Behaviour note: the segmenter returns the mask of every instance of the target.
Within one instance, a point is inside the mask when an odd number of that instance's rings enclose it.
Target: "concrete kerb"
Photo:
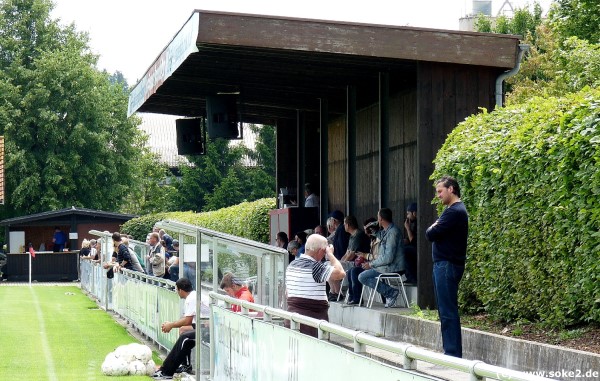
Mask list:
[[[544,371],[562,375],[572,373],[574,377],[555,377],[559,379],[573,381],[592,380],[583,376],[589,371],[600,371],[600,355],[592,353],[551,345],[502,336],[463,327],[463,354],[465,358],[479,360],[492,365],[527,372],[535,372]],[[436,351],[441,351],[441,339],[439,322],[426,320],[404,315],[410,310],[398,308],[384,310],[376,308],[370,309],[358,307],[346,308],[340,303],[331,303],[329,313],[330,321],[349,328],[366,331],[376,336],[381,336],[387,339],[400,341]],[[420,371],[423,363],[419,362]]]

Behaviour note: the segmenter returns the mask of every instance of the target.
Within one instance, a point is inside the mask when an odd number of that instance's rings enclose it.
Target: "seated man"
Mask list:
[[[366,234],[359,228],[358,223],[355,216],[349,215],[344,218],[344,227],[346,232],[350,234],[349,244],[346,252],[340,261],[347,274],[347,279],[349,287],[348,289],[350,301],[351,300],[360,298],[360,294],[357,296],[353,294],[353,289],[356,290],[357,288],[352,286],[352,279],[350,279],[349,274],[350,269],[354,267],[354,261],[361,256],[366,256],[370,250],[370,240]],[[337,301],[337,294],[335,299],[328,299],[331,301]]]
[[[402,236],[399,228],[393,222],[391,209],[383,208],[378,211],[378,222],[381,229],[375,236],[380,239],[378,252],[378,256],[375,260],[361,264],[364,270],[357,278],[363,285],[374,288],[377,281],[377,276],[384,273],[396,273],[403,274],[405,269],[404,258],[404,253],[402,243]],[[393,307],[399,294],[398,290],[388,285],[384,282],[379,282],[376,291],[386,298],[385,308]]]
[[[196,335],[196,330],[191,330],[180,335],[173,347],[165,359],[162,365],[155,372],[152,377],[157,380],[172,380],[175,373],[189,372],[192,369],[191,364],[191,350],[195,347],[196,341],[195,337]]]
[[[220,284],[220,288],[222,289],[230,296],[237,299],[244,300],[254,303],[254,299],[251,293],[248,288],[241,279],[237,278],[231,273],[226,273],[223,278]],[[241,312],[241,307],[238,305],[232,305],[231,310],[234,312]]]
[[[166,321],[162,323],[161,328],[162,332],[169,333],[174,328],[179,328],[179,334],[181,335],[185,332],[194,330],[196,321],[196,301],[197,293],[193,289],[190,280],[186,278],[181,278],[176,281],[176,291],[181,299],[185,299],[184,310],[183,317],[175,322]]]

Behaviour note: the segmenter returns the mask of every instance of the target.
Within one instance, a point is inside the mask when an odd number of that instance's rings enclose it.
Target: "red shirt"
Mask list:
[[[242,286],[235,294],[235,298],[242,300],[245,300],[254,303],[254,299],[251,293],[247,287],[246,286]],[[232,305],[231,309],[232,309],[233,312],[241,312],[241,307],[238,305]]]

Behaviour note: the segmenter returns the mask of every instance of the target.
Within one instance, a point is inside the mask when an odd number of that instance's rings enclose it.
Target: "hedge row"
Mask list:
[[[225,233],[230,234],[260,242],[269,243],[269,220],[268,211],[276,207],[276,201],[273,197],[250,202],[246,202],[233,206],[209,212],[198,213],[192,212],[176,212],[152,214],[133,219],[123,224],[121,230],[126,233],[130,234],[139,240],[145,240],[147,233],[151,231],[155,223],[164,219],[176,220]]]
[[[432,180],[446,173],[457,177],[470,215],[470,227],[467,268],[461,287],[461,307],[473,311],[484,310],[501,321],[539,321],[551,327],[563,327],[583,322],[600,322],[600,89],[586,89],[563,98],[533,99],[527,103],[469,117],[452,132],[435,159],[436,168]]]

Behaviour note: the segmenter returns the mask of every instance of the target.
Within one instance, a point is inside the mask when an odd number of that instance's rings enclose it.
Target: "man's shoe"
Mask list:
[[[337,301],[338,299],[338,294],[330,293],[329,293],[328,297],[328,301]]]
[[[394,307],[399,294],[399,291],[396,291],[394,295],[386,299],[385,308],[389,308]]]
[[[359,305],[359,301],[351,300],[346,303],[349,305],[354,305],[358,306]]]
[[[173,378],[173,376],[171,376],[163,374],[162,370],[157,370],[152,376],[153,379],[156,380],[172,380]]]
[[[175,372],[176,373],[191,373],[192,371],[192,366],[190,365],[180,365]]]

